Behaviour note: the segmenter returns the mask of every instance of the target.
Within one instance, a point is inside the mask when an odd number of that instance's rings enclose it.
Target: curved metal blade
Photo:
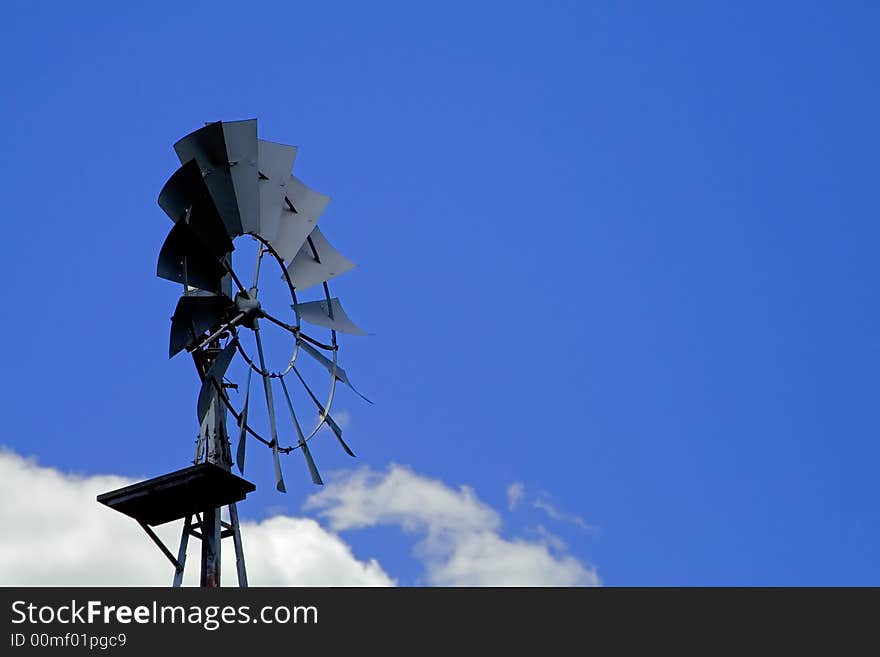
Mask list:
[[[294,175],[290,175],[289,179],[286,183],[286,197],[294,207],[297,214],[313,220],[316,223],[325,210],[330,201],[330,197],[314,190],[306,185]]]
[[[282,207],[284,207],[285,185],[290,176],[294,163],[298,147],[280,144],[263,140],[258,140],[258,159],[260,202],[260,218],[257,233],[270,244],[274,244],[281,224]]]
[[[223,292],[222,280],[226,273],[226,269],[195,234],[185,221],[179,221],[170,231],[161,248],[157,265],[157,277],[216,293]]]
[[[266,371],[264,355],[258,322],[255,318],[254,323],[254,332],[262,374],[263,384],[270,424],[270,428],[272,440],[271,445],[273,453],[273,459],[276,481],[276,489],[280,492],[286,492],[286,488],[283,480],[283,474],[281,468],[278,447],[279,447],[274,405],[270,379]]]
[[[343,309],[338,298],[332,298],[328,301],[324,300],[296,304],[294,309],[302,320],[315,325],[354,335],[367,335],[365,331],[353,323]]]
[[[286,182],[279,230],[272,246],[287,263],[292,262],[310,234],[315,230],[319,218],[330,201],[330,197],[319,193],[309,188],[294,176],[290,176]]]
[[[234,341],[230,341],[222,351],[215,358],[206,374],[201,386],[198,398],[197,407],[197,412],[200,425],[209,411],[213,393],[221,386],[226,372],[235,354],[236,348]]]
[[[275,237],[271,242],[274,249],[285,262],[289,263],[293,261],[309,234],[315,228],[315,222],[299,216],[286,201],[286,197],[282,197],[282,205],[278,221],[278,227]]]
[[[205,332],[220,324],[234,305],[231,299],[223,295],[207,297],[201,296],[184,296],[179,299],[172,320],[169,349],[169,356],[172,357],[193,343]]]
[[[252,373],[252,369],[248,367],[248,373],[246,387],[246,392],[243,407],[239,421],[240,432],[236,455],[236,462],[240,472],[244,474],[245,453],[247,429],[247,422],[249,399],[249,393]]]
[[[349,260],[339,252],[328,242],[319,229],[315,228],[309,236],[289,265],[287,271],[296,290],[302,290],[327,281],[355,268],[356,264]]]
[[[313,483],[320,485],[324,485],[317,468],[306,441],[300,425],[297,419],[287,387],[283,377],[280,377],[281,384],[285,395],[289,411],[298,436],[298,443],[304,455]]]
[[[168,179],[160,192],[157,201],[159,205],[174,223],[183,219],[187,211],[198,199],[202,191],[207,192],[198,164],[195,160],[189,160],[178,168]]]
[[[192,231],[211,252],[215,256],[221,256],[233,250],[230,236],[212,200],[196,160],[190,160],[179,168],[168,180],[159,195],[158,202],[163,211],[175,222],[186,221]]]
[[[232,180],[238,205],[243,232],[258,232],[260,225],[260,199],[258,167],[257,119],[240,121],[224,122],[223,127],[228,159],[230,163]]]
[[[299,340],[298,342],[301,349],[308,354],[324,367],[331,373],[333,372],[333,362],[322,354],[314,347],[303,340]],[[355,389],[348,378],[346,372],[342,368],[337,365],[335,378],[350,388],[350,389],[367,402],[372,404],[372,401],[367,398]]]
[[[323,416],[325,415],[325,421],[333,432],[344,451],[351,457],[355,457],[354,453],[342,438],[342,430],[329,414],[325,414],[324,406],[320,402],[297,369],[296,367],[292,367],[293,371],[303,386],[318,409],[319,413]]]
[[[253,226],[259,219],[259,185],[256,167],[257,155],[256,120],[223,123],[219,122],[211,123],[189,134],[174,144],[174,148],[182,164],[194,158],[198,164],[215,205],[232,238],[242,234],[244,225]]]

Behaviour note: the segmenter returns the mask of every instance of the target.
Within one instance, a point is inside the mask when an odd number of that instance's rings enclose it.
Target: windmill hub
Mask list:
[[[235,300],[236,311],[244,316],[242,323],[246,326],[250,326],[256,318],[263,316],[261,305],[259,301],[253,294],[253,291],[242,291],[237,294]]]

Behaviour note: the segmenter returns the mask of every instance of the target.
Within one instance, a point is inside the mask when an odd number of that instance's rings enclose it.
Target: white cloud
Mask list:
[[[532,507],[542,512],[555,521],[574,525],[587,532],[592,532],[596,529],[587,523],[578,515],[558,510],[549,500],[549,494],[543,491],[532,499]],[[509,510],[516,511],[525,497],[525,488],[523,483],[515,482],[510,484],[506,490]],[[545,535],[549,536],[543,526],[540,531]]]
[[[484,586],[533,585],[580,586],[600,584],[596,571],[584,566],[570,554],[560,554],[558,540],[543,536],[531,540],[503,538],[500,533],[501,519],[496,511],[478,499],[471,488],[464,486],[454,489],[438,480],[418,475],[405,466],[391,465],[382,473],[366,467],[338,474],[322,491],[310,497],[305,506],[327,520],[333,530],[341,531],[381,525],[399,526],[407,532],[422,534],[415,548],[415,555],[424,562],[426,582],[433,585]]]
[[[596,586],[599,582],[595,571],[586,569],[572,556],[554,554],[549,543],[543,541],[505,540],[495,533],[487,532],[467,533],[457,538],[453,546],[441,549],[429,548],[429,553],[435,553],[431,559],[429,573],[432,584],[443,586]]]
[[[305,507],[318,511],[329,529],[312,518],[278,515],[259,522],[241,522],[249,580],[252,585],[307,586],[388,586],[396,583],[376,560],[360,561],[346,542],[335,532],[389,524],[417,536],[414,553],[424,565],[423,582],[435,585],[598,585],[596,571],[581,564],[557,538],[546,532],[524,538],[503,538],[500,516],[468,487],[452,488],[441,481],[421,476],[402,466],[393,465],[380,473],[367,468],[337,473],[323,491],[309,498]],[[44,466],[0,447],[0,527],[0,585],[77,585],[163,586],[171,584],[172,567],[135,522],[95,502],[95,495],[133,483],[130,479],[112,475],[77,476]],[[223,541],[223,576],[225,585],[236,585],[233,542]],[[190,540],[185,585],[198,584],[199,541]],[[157,533],[175,554],[180,534],[180,522],[157,527]]]
[[[554,520],[574,525],[588,532],[595,530],[579,516],[575,514],[560,511],[547,500],[546,493],[544,495],[533,501],[533,507],[543,512],[549,517]]]
[[[246,561],[250,583],[259,585],[296,586],[389,586],[395,584],[375,560],[361,562],[355,558],[350,547],[337,536],[326,531],[314,519],[277,516],[258,523],[242,522],[243,543],[246,551]],[[229,573],[234,573],[234,554],[230,547],[223,552],[224,569]]]
[[[96,495],[134,482],[118,476],[74,476],[41,466],[12,452],[0,450],[0,526],[4,527],[0,543],[0,585],[106,585],[137,586],[170,585],[173,571],[170,564],[135,522],[97,503]],[[250,585],[386,586],[394,583],[376,561],[362,562],[355,558],[350,547],[337,536],[325,530],[313,519],[278,516],[257,523],[242,522],[242,532]],[[236,584],[232,541],[223,542],[223,575],[226,585]],[[186,584],[198,584],[199,541],[190,540]],[[180,534],[180,522],[157,527],[157,533],[175,554]]]
[[[559,552],[563,552],[569,549],[568,548],[567,544],[559,537],[547,530],[541,523],[536,526],[529,528],[528,532],[541,538],[545,542]]]
[[[524,484],[520,482],[515,482],[510,484],[506,490],[509,510],[514,511],[521,501],[524,495]]]
[[[328,519],[331,528],[337,531],[383,525],[397,525],[408,531],[436,531],[446,529],[469,530],[496,529],[500,524],[500,518],[492,508],[479,501],[471,488],[463,486],[456,491],[440,481],[417,475],[404,466],[391,465],[384,474],[365,467],[336,474],[324,490],[308,498],[305,509],[320,510],[320,515]]]

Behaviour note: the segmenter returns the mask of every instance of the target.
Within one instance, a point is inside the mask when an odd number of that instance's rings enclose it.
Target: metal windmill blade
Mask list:
[[[322,354],[306,341],[301,341],[299,347],[331,373],[336,377],[334,378],[347,386],[360,397],[369,403],[373,403],[368,398],[354,388],[349,379],[344,369],[338,366],[332,361]]]
[[[240,472],[244,473],[246,447],[247,429],[248,410],[249,404],[251,377],[253,372],[249,369],[248,371],[245,396],[241,413],[238,420],[239,432],[239,436],[238,445],[236,453],[236,463]]]
[[[230,234],[233,238],[246,232],[258,230],[259,204],[260,198],[257,165],[258,154],[257,135],[257,124],[255,120],[211,123],[191,133],[174,144],[174,148],[182,164],[194,159],[198,164],[212,198]]]
[[[286,185],[295,161],[297,150],[296,146],[289,146],[263,140],[258,140],[258,164],[260,199],[260,209],[258,234],[271,244],[277,244],[276,238],[281,225],[283,209],[288,209],[284,201],[286,193]]]
[[[183,296],[179,300],[173,316],[170,336],[169,355],[172,357],[184,349],[189,347],[196,343],[201,336],[212,329],[221,325],[235,307],[233,301],[224,295],[215,296]]]
[[[330,427],[344,451],[351,457],[355,457],[354,453],[344,440],[342,436],[342,430],[329,414],[308,385],[296,367],[293,367],[293,371],[296,376],[317,408],[318,412],[322,415],[326,416],[326,424]]]
[[[296,304],[294,310],[302,320],[314,325],[320,326],[344,333],[355,335],[366,335],[367,333],[353,322],[344,311],[338,298],[328,299]]]
[[[356,264],[349,260],[335,249],[324,236],[320,229],[315,228],[308,236],[286,270],[296,290],[305,290],[314,286],[328,281],[355,268]]]
[[[317,223],[330,201],[330,197],[319,193],[309,188],[294,176],[289,176],[284,188],[284,193],[280,226],[273,245],[277,252],[285,261],[290,262],[295,258],[310,234],[316,229]]]
[[[222,262],[197,236],[185,221],[179,221],[171,230],[161,248],[157,265],[157,276],[178,283],[219,294],[223,289],[222,281],[227,272]]]
[[[221,256],[234,250],[231,237],[211,197],[196,160],[190,160],[179,168],[168,180],[159,195],[158,202],[167,215],[176,223],[185,222],[193,233],[214,256]]]
[[[298,440],[298,445],[303,453],[313,483],[319,485],[323,485],[323,481],[317,469],[316,465],[306,442],[305,437],[298,420],[284,378],[280,377],[281,384],[292,421],[295,427]]]

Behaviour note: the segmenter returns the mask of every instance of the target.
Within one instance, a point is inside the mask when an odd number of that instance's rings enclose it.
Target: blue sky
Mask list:
[[[261,138],[299,145],[296,170],[307,183],[334,197],[321,223],[336,246],[361,265],[334,286],[350,315],[376,335],[344,340],[343,365],[374,406],[340,392],[358,462],[351,462],[326,435],[313,449],[322,471],[399,463],[451,487],[466,485],[501,515],[504,536],[532,536],[541,525],[610,585],[723,585],[880,584],[876,512],[878,447],[875,157],[878,150],[877,7],[872,3],[560,3],[265,3],[246,10],[240,2],[59,5],[16,1],[5,6],[0,53],[4,100],[0,107],[6,239],[0,270],[5,281],[2,445],[65,472],[147,477],[184,466],[191,457],[197,379],[190,360],[166,358],[168,327],[178,290],[154,276],[156,255],[170,225],[155,198],[177,163],[171,144],[206,121],[258,117]],[[271,492],[271,460],[252,450],[257,492],[241,512],[253,520],[281,512],[299,515],[313,489],[300,459],[286,461],[287,496]],[[375,557],[404,584],[421,581],[408,532],[379,525],[342,534],[360,559]],[[505,491],[515,481],[524,485],[524,502],[510,511]],[[547,501],[569,519],[553,519],[533,503]]]

